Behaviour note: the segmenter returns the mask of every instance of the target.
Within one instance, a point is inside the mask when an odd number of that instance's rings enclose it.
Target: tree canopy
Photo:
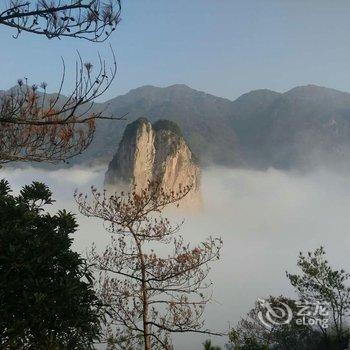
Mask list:
[[[92,275],[84,259],[71,249],[72,241],[71,235],[77,230],[77,224],[73,215],[63,210],[54,215],[45,212],[43,207],[53,203],[51,192],[44,184],[36,182],[23,188],[18,196],[12,195],[9,183],[3,180],[0,183],[0,312],[0,348],[5,349],[92,349],[92,342],[99,338],[101,321],[99,302],[94,292]]]

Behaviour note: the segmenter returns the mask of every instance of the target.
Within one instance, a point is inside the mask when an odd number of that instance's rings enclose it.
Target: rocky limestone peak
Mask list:
[[[118,186],[134,186],[138,189],[145,188],[149,181],[159,181],[162,187],[167,191],[177,191],[180,186],[194,185],[188,197],[193,197],[194,194],[199,194],[200,188],[200,168],[196,159],[189,147],[188,147],[180,129],[176,123],[166,120],[160,120],[152,124],[146,118],[140,118],[135,121],[127,125],[120,143],[117,152],[109,165],[105,178],[105,184],[108,188]]]

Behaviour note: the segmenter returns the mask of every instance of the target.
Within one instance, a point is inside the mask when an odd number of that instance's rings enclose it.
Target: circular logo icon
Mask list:
[[[259,298],[258,300],[263,310],[258,312],[258,317],[260,321],[266,328],[271,329],[275,326],[289,324],[293,317],[293,313],[290,307],[285,303],[281,301],[277,301],[273,304],[269,301]]]

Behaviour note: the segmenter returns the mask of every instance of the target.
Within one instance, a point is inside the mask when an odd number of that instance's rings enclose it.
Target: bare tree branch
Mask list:
[[[95,74],[92,63],[84,63],[80,56],[76,66],[76,76],[75,87],[69,96],[65,97],[61,94],[66,74],[66,68],[63,60],[63,71],[59,89],[57,94],[51,95],[47,93],[47,83],[41,83],[40,88],[36,85],[28,86],[27,80],[19,80],[16,87],[0,95],[0,164],[16,161],[54,162],[66,160],[84,151],[90,144],[94,136],[96,119],[121,120],[126,116],[114,117],[104,115],[104,110],[92,112],[95,99],[103,94],[110,86],[116,75],[117,69],[116,60],[112,50],[113,61],[111,67],[107,67],[106,62],[99,57],[99,66]]]
[[[114,333],[115,339],[142,336],[144,349],[172,349],[171,334],[192,332],[216,335],[220,334],[204,329],[203,314],[206,304],[211,301],[211,295],[206,292],[211,284],[206,281],[211,263],[219,259],[222,243],[220,239],[210,238],[194,247],[184,243],[183,239],[178,234],[180,226],[171,224],[169,220],[162,216],[162,210],[170,204],[177,205],[191,189],[191,185],[176,192],[167,192],[159,187],[159,183],[150,183],[146,189],[135,189],[130,193],[109,196],[106,191],[100,193],[93,187],[92,192],[92,200],[81,194],[75,193],[80,212],[89,217],[99,218],[110,224],[109,231],[113,233],[112,241],[101,255],[93,249],[89,258],[99,271],[99,283],[101,297],[105,304],[110,304],[111,322],[115,328]],[[155,244],[164,244],[169,254],[159,256],[156,252]]]
[[[58,0],[54,1],[44,0],[31,1],[13,0],[5,1],[0,7],[2,11],[0,14],[0,24],[16,29],[15,39],[23,32],[28,32],[33,34],[44,35],[49,39],[65,37],[80,38],[96,42],[100,42],[105,41],[116,28],[120,21],[121,9],[121,5],[120,0],[100,1],[102,0]]]

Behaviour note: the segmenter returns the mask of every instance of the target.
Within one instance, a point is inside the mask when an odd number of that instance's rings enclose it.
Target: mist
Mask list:
[[[291,272],[296,271],[296,262],[299,251],[313,250],[321,245],[325,247],[330,263],[336,267],[343,267],[350,272],[350,236],[348,232],[350,225],[350,196],[349,175],[322,169],[310,173],[284,172],[273,169],[265,171],[235,170],[215,167],[204,171],[202,180],[203,206],[202,210],[194,214],[188,215],[180,210],[170,215],[176,220],[186,219],[181,231],[186,240],[194,244],[210,235],[222,237],[224,244],[221,260],[214,264],[210,276],[213,283],[213,303],[207,307],[206,326],[214,331],[226,331],[238,321],[253,305],[257,297],[283,294],[289,296],[294,296],[285,274],[286,269]],[[48,171],[32,168],[18,169],[4,168],[0,170],[0,178],[8,179],[16,193],[25,184],[35,181],[42,181],[49,185],[56,201],[53,210],[66,208],[76,214],[80,227],[74,238],[74,249],[83,254],[95,242],[101,249],[107,244],[110,235],[103,228],[102,222],[84,217],[78,213],[73,197],[74,190],[87,191],[92,184],[101,187],[103,182],[104,168],[87,169],[75,167],[71,169]],[[192,350],[201,348],[201,343],[209,337],[196,335],[175,336],[175,348]],[[227,339],[213,338],[215,344],[224,344]]]

